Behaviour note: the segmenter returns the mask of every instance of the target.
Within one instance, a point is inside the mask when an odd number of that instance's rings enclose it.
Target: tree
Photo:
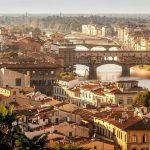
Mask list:
[[[20,135],[18,139],[17,139],[15,143],[16,147],[15,150],[47,150],[51,149],[47,147],[47,143],[49,142],[48,137],[48,135],[47,134],[43,134],[38,136],[36,136],[31,139],[26,136],[27,135],[21,134],[23,135]]]
[[[8,108],[4,107],[6,106],[1,106],[0,111],[0,149],[2,150],[9,149],[13,149],[15,141],[15,139],[16,139],[19,132],[19,127],[15,125],[13,125],[13,121],[14,123],[17,119],[17,117],[13,110],[13,106],[11,106]]]
[[[70,144],[66,146],[65,145],[65,150],[91,150],[89,148],[83,147],[76,144]]]
[[[14,150],[12,149],[19,150],[36,150],[40,149],[44,150],[48,150],[50,148],[46,148],[48,142],[48,138],[47,134],[43,134],[39,136],[36,136],[31,139],[30,139],[26,136],[23,134],[21,134],[21,131],[18,124],[18,119],[17,115],[13,110],[13,106],[11,106],[8,108],[4,106],[1,106],[0,111],[0,150]]]
[[[135,97],[133,102],[133,106],[141,106],[150,107],[150,91],[141,91],[143,92],[138,92],[138,93]]]
[[[64,146],[60,144],[62,143],[57,143],[54,149],[55,150],[90,150],[90,148],[79,146],[81,145],[75,144],[68,144]]]
[[[68,78],[72,78],[76,76],[76,74],[72,72],[64,72],[60,73],[60,78],[64,78],[62,79]]]

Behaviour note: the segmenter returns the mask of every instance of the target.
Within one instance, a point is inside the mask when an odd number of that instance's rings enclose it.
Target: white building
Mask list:
[[[78,78],[72,78],[74,79],[70,78],[72,79],[61,79],[56,83],[58,84],[53,87],[53,95],[55,99],[62,100],[67,100],[69,96],[68,91],[68,89],[72,88],[79,85],[82,81],[82,79]]]

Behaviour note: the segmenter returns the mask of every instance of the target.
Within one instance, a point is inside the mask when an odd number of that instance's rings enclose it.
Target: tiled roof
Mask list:
[[[107,111],[98,113],[93,115],[95,118],[108,122],[113,125],[123,130],[150,130],[150,118],[147,122],[142,119],[141,117],[135,116],[134,115],[132,110],[128,110],[124,111]],[[127,118],[122,116],[122,113],[126,113],[128,116]]]
[[[77,109],[71,113],[81,116],[82,119],[88,121],[89,122],[93,122],[94,120],[93,113],[85,109],[79,109],[81,108]]]
[[[127,127],[126,130],[150,130],[150,118],[145,118],[143,119],[142,119],[135,123]]]
[[[100,88],[97,89],[92,91],[96,94],[104,95],[104,89]]]

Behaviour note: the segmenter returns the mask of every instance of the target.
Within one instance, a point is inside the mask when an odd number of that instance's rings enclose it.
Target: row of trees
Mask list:
[[[60,78],[64,79],[67,78],[72,78],[76,76],[76,73],[72,72],[63,72],[61,73],[60,74]]]
[[[26,136],[27,135],[22,134],[22,133],[18,124],[18,121],[19,119],[17,115],[13,110],[13,106],[7,108],[4,106],[3,105],[0,109],[0,150],[49,150],[52,148],[49,148],[48,144],[49,140],[48,138],[48,134],[44,134],[37,136],[36,136],[31,139]],[[63,146],[59,143],[57,144],[56,144],[55,148],[52,149],[55,150],[88,150],[88,148],[84,148],[75,144],[71,144],[64,146]]]
[[[138,93],[135,97],[133,102],[133,106],[144,106],[148,108],[150,108],[150,91],[146,90],[148,91],[142,91]]]

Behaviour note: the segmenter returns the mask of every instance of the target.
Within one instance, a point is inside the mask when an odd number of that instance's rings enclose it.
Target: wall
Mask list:
[[[17,87],[16,84],[16,78],[20,78],[21,80],[21,86],[17,86],[20,87],[29,87],[30,85],[30,76],[20,73],[19,73],[15,71],[10,70],[3,68],[0,70],[0,86],[6,87],[5,86],[7,85],[11,87]]]
[[[59,125],[55,127],[55,131],[56,130],[60,133],[64,134],[65,136],[69,136],[69,132],[73,133],[72,134],[72,137],[77,137],[75,136],[79,137],[83,137],[88,138],[89,136],[89,129],[81,126],[78,126],[74,124],[70,124],[66,122],[65,122],[61,124],[59,124]]]
[[[99,128],[97,127],[101,128],[101,133],[99,133],[100,135],[106,137],[110,139],[110,138],[114,138],[116,142],[120,145],[121,145],[122,149],[123,150],[127,150],[127,133],[119,128],[115,126],[114,125],[109,123],[109,122],[102,120],[98,118],[94,118],[94,123],[97,129]],[[116,136],[113,136],[113,132],[114,134]],[[98,130],[97,131],[98,133]]]
[[[95,150],[93,149],[98,150],[114,150],[114,145],[105,143],[100,141],[92,141],[94,142],[90,142],[81,146],[86,147],[87,147],[91,149],[91,150]]]
[[[133,150],[131,149],[136,148],[136,150],[141,150],[143,149],[141,148],[146,148],[142,150],[147,150],[148,150],[148,146],[150,149],[150,130],[140,131],[142,130],[137,130],[135,131],[128,131],[128,142],[129,146],[128,144],[128,150]],[[145,134],[148,136],[147,139],[148,142],[147,143],[143,143],[142,140],[142,136]],[[137,137],[137,142],[134,143],[133,140],[133,136],[136,135]]]

